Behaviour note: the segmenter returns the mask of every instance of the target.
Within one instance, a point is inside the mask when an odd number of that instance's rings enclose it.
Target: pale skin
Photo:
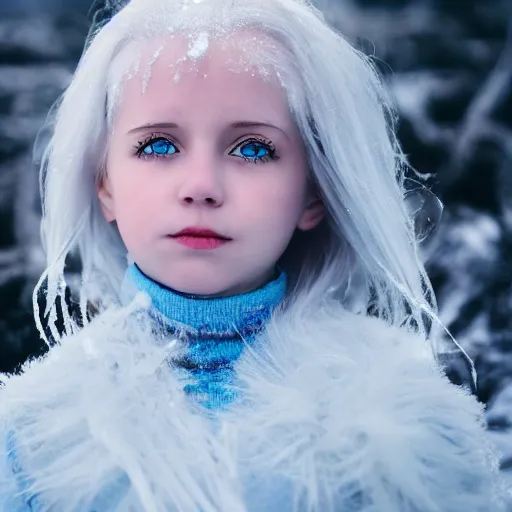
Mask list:
[[[188,42],[184,37],[174,37],[152,67],[151,78],[144,93],[142,89],[143,71],[127,82],[115,117],[113,133],[110,140],[105,177],[100,182],[97,193],[107,222],[115,221],[130,255],[146,275],[167,286],[182,292],[217,297],[229,296],[249,292],[264,285],[274,276],[276,263],[284,252],[296,229],[306,231],[315,228],[325,216],[322,202],[311,194],[307,182],[307,168],[305,147],[288,108],[284,91],[276,82],[267,82],[255,72],[234,72],[226,62],[232,62],[243,43],[244,34],[234,34],[235,44],[228,48],[212,40],[206,54],[175,82],[169,66],[186,53]],[[168,236],[190,226],[207,227],[233,240],[213,250],[195,250],[179,244]],[[147,41],[148,59],[155,48],[155,41]]]

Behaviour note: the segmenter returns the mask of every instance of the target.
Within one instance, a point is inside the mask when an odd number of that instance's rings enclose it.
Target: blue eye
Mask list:
[[[242,158],[247,162],[257,163],[258,162],[266,162],[269,160],[276,160],[279,158],[275,153],[275,149],[270,141],[261,141],[254,139],[246,139],[233,149],[230,154]],[[158,158],[171,156],[180,152],[174,143],[165,137],[153,135],[144,141],[137,144],[135,154],[140,158]]]
[[[258,144],[253,143],[249,143],[241,148],[241,154],[248,158],[260,158],[269,154],[268,149]]]
[[[277,159],[274,148],[272,147],[270,141],[268,144],[254,140],[244,141],[244,142],[236,147],[230,154],[240,157],[247,161],[256,163],[260,161],[266,162],[270,159]]]
[[[168,140],[162,137],[158,138],[151,137],[151,139],[145,142],[140,142],[136,152],[137,156],[142,157],[156,157],[169,156],[179,152],[175,145]]]

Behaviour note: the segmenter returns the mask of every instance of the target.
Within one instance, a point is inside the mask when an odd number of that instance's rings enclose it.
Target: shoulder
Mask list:
[[[434,366],[455,385],[462,385],[468,389],[476,396],[471,364],[462,351],[458,350],[434,355],[431,341],[410,330],[394,327],[382,320],[370,315],[356,314],[347,310],[338,302],[329,300],[315,307],[302,303],[287,309],[275,317],[269,326],[268,337],[277,341],[270,346],[281,346],[292,342],[295,350],[309,350],[313,347],[322,346],[324,351],[350,353],[353,358],[361,358],[369,363],[372,358],[378,361],[381,366],[388,364],[420,364]],[[307,342],[313,338],[316,343]]]
[[[349,357],[359,363],[367,365],[377,364],[381,366],[394,365],[417,361],[426,366],[435,367],[435,361],[429,342],[415,333],[401,328],[394,327],[379,319],[371,316],[353,313],[345,309],[340,303],[333,301],[326,301],[316,307],[309,308],[292,306],[275,316],[268,324],[265,334],[267,340],[266,349],[277,353],[283,348],[287,358],[292,357],[314,359],[322,358],[322,355]]]
[[[266,467],[267,461],[281,460],[280,472],[296,476],[296,492],[308,494],[318,508],[332,500],[345,504],[353,503],[358,492],[377,503],[379,510],[442,510],[447,512],[500,510],[499,505],[493,505],[497,467],[497,455],[487,437],[482,405],[466,389],[453,385],[438,366],[426,340],[408,331],[391,327],[377,319],[352,314],[335,305],[327,304],[324,309],[276,319],[269,326],[266,343],[241,361],[240,375],[247,392],[247,409],[234,420],[242,431],[243,451],[247,459],[263,461],[262,473],[270,473],[277,468]],[[321,492],[310,487],[311,482],[323,479],[322,475],[331,475]]]
[[[301,400],[322,401],[328,396],[332,399],[330,406],[343,408],[352,414],[351,408],[356,407],[363,422],[380,411],[381,419],[400,423],[419,422],[427,407],[432,413],[432,418],[442,421],[445,415],[458,416],[461,422],[474,426],[477,432],[484,423],[484,406],[465,388],[452,383],[435,357],[429,341],[414,332],[392,326],[377,318],[351,313],[336,303],[326,302],[322,307],[308,311],[290,311],[270,323],[258,351],[244,358],[240,365],[241,376],[261,374],[261,389],[257,383],[252,388],[260,395],[254,400],[262,403],[271,398],[264,395],[264,382],[270,378],[287,392],[291,389],[301,394]]]
[[[172,341],[157,333],[153,319],[148,315],[144,304],[136,304],[132,307],[109,308],[76,333],[65,337],[51,348],[45,357],[27,364],[24,373],[8,377],[1,392],[0,411],[0,437],[7,431],[13,431],[19,480],[33,482],[48,510],[71,510],[71,503],[84,503],[84,510],[96,509],[96,497],[112,500],[120,498],[117,491],[111,495],[111,490],[122,486],[121,494],[129,491],[126,482],[134,467],[159,489],[167,489],[172,481],[174,468],[177,474],[187,474],[188,481],[194,481],[187,465],[196,444],[203,455],[206,451],[207,435],[203,420],[189,406],[180,383],[165,362],[175,351]],[[8,483],[12,488],[12,475],[0,473],[0,489]],[[133,441],[142,438],[151,440],[158,449],[148,451],[147,443]],[[176,446],[184,452],[169,462],[167,458]],[[133,509],[141,510],[145,507],[137,501],[136,492],[130,492],[134,502]],[[8,455],[0,443],[0,467]],[[169,453],[169,432],[173,432],[176,444],[171,443]],[[160,504],[156,508],[164,510],[166,505]],[[153,464],[146,463],[149,456]],[[124,456],[119,458],[120,448]]]
[[[113,377],[119,367],[126,369],[126,377],[130,376],[135,382],[139,376],[137,372],[142,369],[136,363],[143,357],[149,360],[154,359],[161,362],[172,349],[171,345],[165,343],[155,328],[155,322],[148,312],[147,305],[144,301],[135,302],[125,307],[112,306],[98,314],[88,323],[72,334],[63,336],[59,342],[53,342],[49,350],[40,358],[27,361],[19,374],[7,376],[2,392],[5,408],[11,399],[21,407],[24,402],[28,404],[33,400],[32,395],[37,396],[41,403],[60,393],[83,393],[83,383],[105,380],[111,384],[120,383],[119,379]]]

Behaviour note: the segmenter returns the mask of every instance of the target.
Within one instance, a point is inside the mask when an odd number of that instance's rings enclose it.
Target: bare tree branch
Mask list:
[[[459,179],[467,162],[471,157],[475,144],[484,134],[496,131],[490,118],[492,112],[509,93],[512,85],[512,16],[508,25],[507,37],[504,48],[495,66],[469,106],[462,122],[453,153],[444,171],[440,175],[440,184],[443,188],[447,188]],[[510,148],[510,144],[506,144],[504,150],[506,151]]]

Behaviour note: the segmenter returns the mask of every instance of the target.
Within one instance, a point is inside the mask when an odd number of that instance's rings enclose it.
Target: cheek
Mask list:
[[[256,222],[261,224],[262,228],[274,227],[281,235],[283,230],[293,232],[303,209],[305,188],[304,177],[295,173],[288,179],[282,179],[281,175],[278,179],[265,181],[258,186],[253,186],[249,189],[244,190],[243,197],[241,203],[242,207],[249,208]]]
[[[288,213],[291,217],[295,216],[302,207],[304,202],[306,187],[306,175],[305,171],[297,171],[298,167],[287,168],[279,175],[276,183],[272,186],[266,188],[266,194],[269,202],[279,209],[282,214]]]
[[[118,166],[112,170],[111,177],[112,189],[115,205],[116,214],[118,223],[121,229],[123,225],[130,224],[136,227],[145,223],[148,217],[152,217],[158,209],[158,190],[137,166],[129,162],[118,162]]]
[[[160,218],[157,213],[159,209],[153,199],[143,191],[126,187],[123,192],[127,193],[118,197],[116,201],[117,218],[116,219],[119,232],[129,252],[135,255],[140,255],[142,251],[146,251],[149,244],[155,234],[159,232],[159,228],[162,223]]]

